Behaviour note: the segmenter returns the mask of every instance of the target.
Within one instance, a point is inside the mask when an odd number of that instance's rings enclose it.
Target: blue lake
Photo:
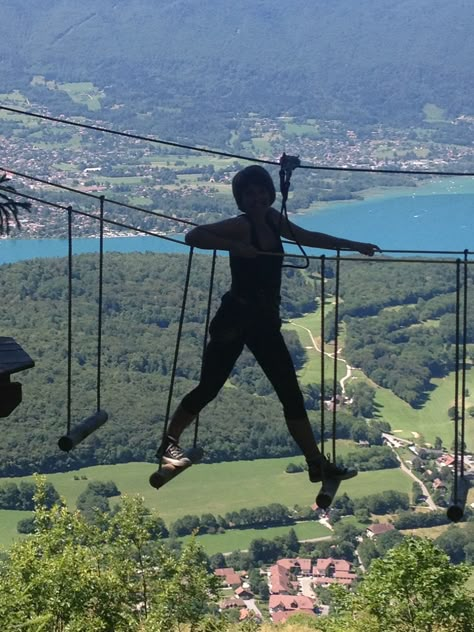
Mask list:
[[[449,183],[435,183],[416,190],[396,194],[390,193],[358,202],[334,204],[292,218],[304,228],[361,241],[376,243],[384,250],[403,250],[452,251],[474,250],[474,182],[470,178]],[[16,238],[0,240],[0,263],[9,263],[39,257],[59,257],[67,255],[67,241],[58,239],[25,240]],[[187,247],[166,240],[148,236],[106,238],[105,251],[132,252],[187,252]],[[93,238],[75,238],[73,246],[74,254],[98,251],[98,240]],[[315,249],[312,254],[320,254]]]

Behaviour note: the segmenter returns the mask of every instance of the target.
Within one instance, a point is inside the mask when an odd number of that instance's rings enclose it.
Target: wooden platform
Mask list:
[[[5,381],[5,380],[9,381],[9,375],[34,367],[35,363],[32,359],[14,339],[10,337],[0,337],[0,380]]]

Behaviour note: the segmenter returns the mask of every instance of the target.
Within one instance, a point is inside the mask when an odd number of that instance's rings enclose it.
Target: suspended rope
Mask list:
[[[82,421],[72,429],[71,409],[72,405],[72,344],[73,270],[73,210],[71,206],[68,207],[68,295],[67,342],[67,412],[66,433],[58,441],[58,445],[61,450],[69,452],[87,437],[104,424],[108,418],[107,412],[101,409],[101,374],[102,340],[103,289],[104,227],[104,198],[102,197],[100,202],[99,221],[99,234],[98,311],[97,356],[96,401],[96,412]]]
[[[464,514],[465,505],[469,486],[467,481],[464,477],[464,421],[465,377],[461,380],[462,391],[461,395],[459,382],[461,334],[460,326],[461,314],[461,260],[457,258],[456,265],[455,333],[455,381],[454,428],[454,445],[453,484],[450,505],[447,511],[448,518],[454,522],[460,521]],[[464,305],[463,343],[463,360],[466,353],[464,349],[466,337],[466,309]],[[465,272],[464,281],[464,303],[466,296],[467,276]],[[460,401],[463,402],[460,415]],[[460,420],[461,422],[461,434],[460,431]],[[466,263],[463,268],[467,268]]]
[[[193,247],[190,247],[188,259],[183,294],[180,316],[178,324],[178,329],[174,353],[167,403],[162,438],[162,442],[164,443],[167,437],[169,422],[177,368],[185,314],[187,298],[188,294],[194,249]],[[163,455],[161,454],[159,461],[159,473],[162,468]]]
[[[212,305],[212,300],[216,263],[217,255],[217,251],[214,249],[212,258],[209,284],[208,297],[204,329],[201,362],[201,368],[200,377],[202,377],[204,362],[204,356],[207,345],[208,334],[210,322],[210,317]],[[195,427],[193,447],[197,448],[200,415],[198,414],[195,420]]]
[[[324,357],[325,351],[325,255],[320,256],[320,282],[321,286],[320,295],[321,306],[320,304],[321,316],[320,339],[321,370],[320,387],[321,394],[320,397],[321,406],[320,421],[320,446],[321,444],[320,451],[323,456],[325,452],[325,361]]]
[[[465,424],[466,382],[467,352],[467,327],[468,285],[468,263],[467,259],[468,255],[468,251],[466,249],[464,253],[463,268],[463,321],[462,344],[462,384],[461,417],[461,445],[462,455],[460,472],[461,470],[461,477],[464,477],[464,463],[465,439]]]
[[[320,447],[321,455],[325,455],[325,398],[325,338],[326,334],[325,327],[325,285],[326,277],[325,262],[326,258],[323,254],[320,259],[321,263],[321,340],[320,344],[321,364],[321,417],[320,426],[321,440]],[[322,469],[322,485],[316,497],[316,505],[323,510],[327,510],[330,506],[336,494],[340,484],[340,480],[333,477],[326,476],[324,468]],[[336,405],[337,379],[337,368],[335,368],[335,376],[333,386],[333,401],[332,434],[332,459],[334,464],[336,459],[336,419],[335,415]],[[327,458],[330,463],[331,455],[327,454]],[[334,355],[334,364],[338,360]]]
[[[333,374],[333,398],[332,421],[332,460],[334,464],[336,461],[336,440],[337,418],[337,405],[338,397],[337,393],[338,389],[338,372],[337,368],[338,356],[338,333],[339,311],[339,296],[340,286],[339,282],[340,276],[340,251],[337,250],[336,264],[335,269],[335,297],[334,320],[334,351]]]

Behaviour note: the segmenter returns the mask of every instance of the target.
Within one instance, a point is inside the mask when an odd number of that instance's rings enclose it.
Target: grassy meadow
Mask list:
[[[186,514],[200,515],[204,513],[224,514],[230,511],[270,504],[276,502],[292,507],[297,504],[304,506],[313,504],[319,486],[310,483],[306,473],[286,474],[285,469],[289,462],[301,462],[302,457],[284,458],[197,465],[158,492],[148,484],[148,478],[157,466],[150,463],[133,463],[92,467],[70,472],[49,474],[47,478],[65,499],[71,509],[75,508],[77,498],[86,488],[90,481],[99,480],[104,481],[113,480],[123,494],[138,494],[144,497],[146,505],[157,512],[169,525],[178,518]],[[393,489],[410,493],[412,485],[411,479],[398,469],[372,472],[363,472],[355,479],[344,483],[340,488],[354,498]],[[230,532],[221,536],[201,536],[206,547],[215,548],[214,543],[220,542],[219,548],[229,551],[234,549],[237,540],[244,549],[253,537],[274,537],[273,530],[256,530],[252,534],[244,532]],[[6,546],[16,535],[16,522],[30,513],[3,511],[0,515],[0,545]],[[298,536],[304,540],[328,535],[328,531],[316,523],[303,523],[297,526]],[[350,449],[350,442],[340,442],[340,454]],[[12,479],[0,479],[0,482],[28,480],[32,481],[32,476]]]

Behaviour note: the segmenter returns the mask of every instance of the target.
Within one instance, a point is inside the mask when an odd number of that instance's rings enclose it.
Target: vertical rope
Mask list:
[[[458,501],[458,487],[459,465],[459,378],[459,363],[460,331],[460,259],[456,259],[456,300],[455,323],[455,402],[454,433],[454,468],[453,499],[455,505]]]
[[[336,259],[336,271],[335,294],[335,307],[334,322],[335,326],[334,339],[334,357],[333,390],[334,404],[332,414],[332,461],[336,463],[336,441],[337,413],[336,409],[337,405],[337,399],[338,373],[337,369],[338,353],[338,333],[339,311],[340,272],[340,251],[338,248]]]
[[[70,205],[67,210],[68,210],[68,309],[67,332],[67,430],[66,434],[70,434],[71,430],[71,402],[72,380],[72,258],[73,254],[72,231],[73,211]]]
[[[210,317],[212,302],[212,298],[214,282],[215,270],[217,254],[216,250],[214,250],[212,259],[209,286],[208,298],[206,316],[203,340],[203,344],[201,360],[201,366],[200,377],[202,378],[204,356],[207,344],[208,333],[210,321]],[[196,447],[197,445],[199,426],[199,413],[196,417],[195,424],[194,439],[193,446]]]
[[[98,322],[97,345],[97,372],[96,389],[97,411],[99,411],[101,407],[101,376],[102,354],[102,331],[103,309],[103,271],[104,249],[104,204],[105,198],[102,194],[100,198],[100,216],[99,225],[100,229],[99,240],[99,272],[98,309]]]
[[[321,351],[321,408],[321,420],[320,424],[321,440],[321,454],[324,455],[324,444],[325,422],[325,372],[324,361],[325,339],[325,259],[325,255],[321,255],[321,262],[320,272],[321,282],[321,290],[320,294],[321,298],[321,341],[320,345]]]
[[[167,434],[170,413],[174,387],[179,351],[182,334],[186,304],[189,287],[191,267],[194,248],[191,247],[189,252],[185,283],[179,323],[172,369],[170,386],[168,394],[168,398],[162,440],[165,441]],[[162,458],[160,458],[159,469],[161,469],[162,463]]]
[[[463,273],[463,317],[462,340],[462,388],[461,411],[461,463],[460,468],[461,476],[464,477],[464,461],[465,439],[465,417],[466,383],[467,346],[467,326],[468,282],[468,251],[467,248],[464,252]]]

